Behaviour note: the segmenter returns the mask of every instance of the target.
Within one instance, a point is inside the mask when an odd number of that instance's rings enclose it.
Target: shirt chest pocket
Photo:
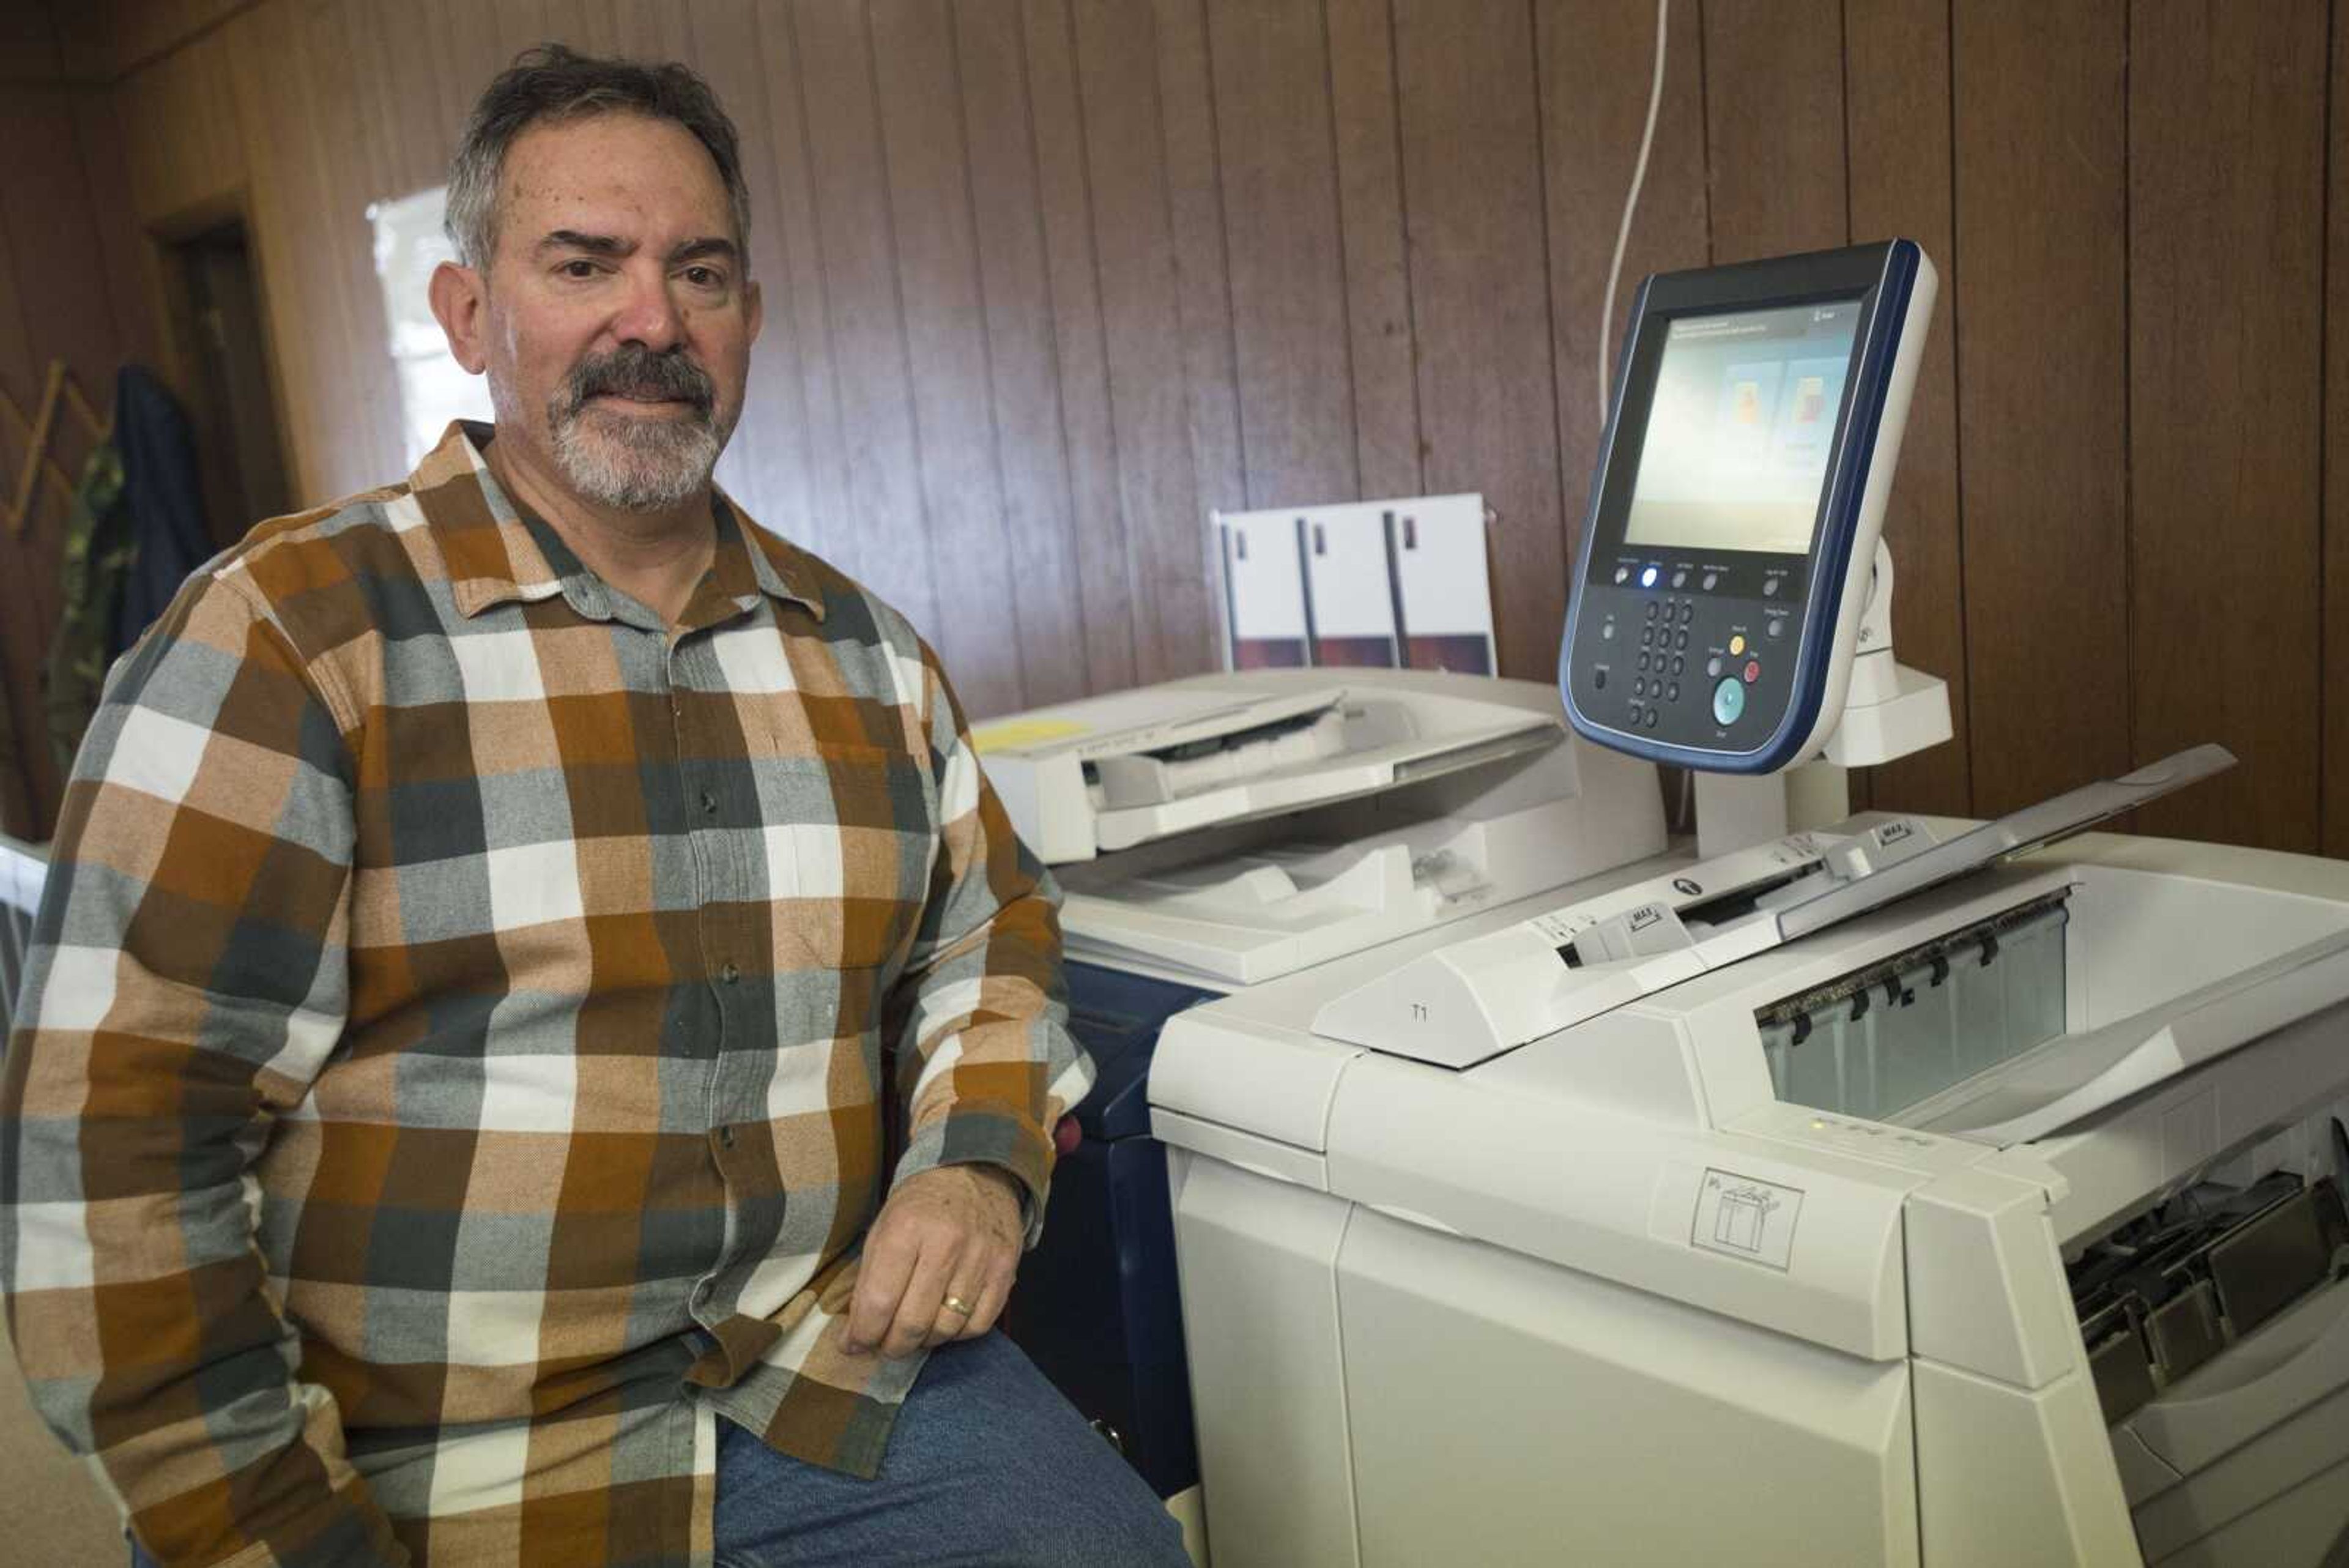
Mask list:
[[[884,748],[822,743],[783,762],[782,788],[770,805],[762,833],[773,906],[776,969],[780,971],[879,969],[897,962],[912,937],[923,906],[935,838],[934,812],[920,772],[911,755]]]

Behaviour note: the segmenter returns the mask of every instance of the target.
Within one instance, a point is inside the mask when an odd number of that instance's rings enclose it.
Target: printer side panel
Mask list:
[[[2093,1384],[2082,1371],[2035,1391],[1921,1359],[1914,1364],[1920,1506],[1926,1568],[2101,1568],[2141,1563]]]
[[[1338,1277],[1364,1564],[1371,1568],[1454,1563],[1497,1568],[1561,1563],[1733,1563],[1744,1568],[1815,1568],[1821,1564],[1916,1565],[1919,1543],[1907,1360],[1855,1356],[1589,1274],[1362,1210],[1345,1234]]]
[[[1339,1198],[1170,1147],[1181,1292],[1210,1552],[1216,1568],[1354,1568],[1359,1562],[1334,1269],[1352,1205]]]
[[[2049,1191],[2063,1185],[2052,1170],[2031,1181],[2021,1157],[2007,1156],[2008,1171],[1974,1167],[1940,1177],[1909,1197],[1905,1227],[1913,1359],[1918,1486],[1925,1568],[2025,1568],[2029,1565],[2137,1564],[2141,1559],[2049,1216]]]

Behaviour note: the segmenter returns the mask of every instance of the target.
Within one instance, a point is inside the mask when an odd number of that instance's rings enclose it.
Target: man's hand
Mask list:
[[[1023,1233],[1019,1185],[1008,1172],[995,1167],[966,1164],[933,1168],[905,1179],[887,1199],[866,1238],[844,1343],[850,1354],[863,1354],[877,1345],[884,1355],[903,1358],[929,1345],[978,1336],[991,1330],[1007,1300],[1016,1271]]]

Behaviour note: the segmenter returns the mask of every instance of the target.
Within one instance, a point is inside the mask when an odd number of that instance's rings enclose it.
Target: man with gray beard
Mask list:
[[[75,772],[0,1091],[0,1286],[36,1404],[119,1493],[140,1561],[171,1563],[1183,1563],[1179,1532],[1147,1489],[992,1328],[1044,1217],[1056,1120],[1092,1082],[1066,1028],[1054,888],[1009,829],[934,654],[901,616],[824,563],[761,528],[712,486],[762,317],[733,126],[692,73],[539,48],[498,78],[476,107],[452,173],[448,212],[460,258],[433,275],[430,299],[459,362],[489,379],[495,426],[455,425],[406,483],[264,524],[204,569],[114,674]]]

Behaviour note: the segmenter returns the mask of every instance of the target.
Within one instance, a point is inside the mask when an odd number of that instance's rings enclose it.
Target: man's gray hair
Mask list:
[[[446,197],[445,227],[462,265],[485,271],[495,251],[499,185],[504,157],[513,141],[531,126],[609,113],[634,113],[677,123],[695,135],[710,153],[728,192],[737,242],[747,252],[750,221],[748,191],[740,170],[738,132],[706,81],[685,65],[589,57],[555,43],[527,48],[490,84],[475,105],[452,164]]]

